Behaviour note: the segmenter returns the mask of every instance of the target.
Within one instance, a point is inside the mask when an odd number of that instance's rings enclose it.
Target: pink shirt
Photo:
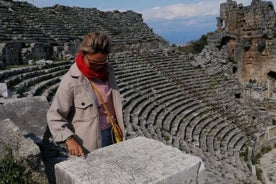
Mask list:
[[[92,80],[93,85],[96,87],[102,96],[106,104],[110,114],[113,116],[116,121],[116,117],[114,109],[112,95],[112,91],[109,82],[107,81],[104,82],[99,80]],[[99,121],[101,128],[101,130],[104,130],[110,127],[110,123],[108,120],[107,115],[105,111],[104,107],[100,99],[96,93],[95,93],[97,96],[97,100],[99,116]]]

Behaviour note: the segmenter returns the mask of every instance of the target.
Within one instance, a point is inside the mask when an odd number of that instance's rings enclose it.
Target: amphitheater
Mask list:
[[[36,96],[44,96],[51,102],[62,77],[74,61],[76,49],[85,34],[91,31],[103,31],[110,36],[114,44],[110,62],[114,67],[123,102],[123,109],[128,139],[139,136],[155,139],[177,148],[186,153],[198,156],[203,160],[206,168],[206,183],[258,183],[256,172],[257,163],[254,158],[261,152],[263,147],[274,146],[276,111],[275,107],[276,91],[275,85],[276,73],[276,15],[273,3],[268,1],[254,0],[247,7],[234,1],[228,0],[221,4],[220,15],[217,19],[217,30],[208,35],[208,43],[199,54],[185,54],[179,46],[171,45],[145,24],[142,15],[132,11],[120,12],[116,10],[103,12],[95,8],[85,8],[56,5],[52,7],[40,8],[25,2],[14,2],[10,0],[0,0],[0,20],[1,24],[0,33],[0,82],[5,83],[10,91],[9,98],[20,98]],[[15,64],[18,68],[4,69]],[[266,176],[261,176],[262,181]]]

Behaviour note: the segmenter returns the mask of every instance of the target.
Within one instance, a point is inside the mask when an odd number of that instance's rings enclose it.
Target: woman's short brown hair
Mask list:
[[[91,32],[86,35],[85,36],[82,42],[79,47],[78,51],[82,53],[83,54],[92,54],[99,53],[109,54],[111,49],[111,42],[109,38],[105,33],[99,32]]]

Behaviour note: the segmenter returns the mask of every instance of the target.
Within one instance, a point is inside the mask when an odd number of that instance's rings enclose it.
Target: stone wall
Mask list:
[[[21,52],[22,48],[22,44],[17,42],[7,43],[0,42],[0,60],[5,64],[22,64],[23,62]]]
[[[189,57],[191,64],[195,67],[200,67],[205,70],[209,76],[213,76],[217,75],[232,81],[238,81],[231,92],[241,103],[248,107],[253,107],[259,112],[258,115],[254,115],[249,111],[249,117],[243,120],[249,122],[262,122],[263,117],[262,113],[263,109],[267,110],[274,120],[276,116],[276,110],[272,107],[276,98],[276,15],[273,3],[269,1],[253,0],[250,5],[246,6],[239,4],[236,1],[228,0],[220,5],[220,15],[217,19],[217,30],[208,35],[208,43],[200,53]],[[257,121],[258,117],[262,117]]]
[[[217,30],[216,34],[220,34],[221,36],[220,40],[222,45],[226,45],[229,50],[228,57],[234,59],[237,63],[238,69],[237,76],[242,83],[249,83],[249,81],[255,81],[261,84],[265,84],[267,88],[269,81],[273,80],[275,84],[275,76],[268,75],[271,72],[275,72],[276,70],[275,64],[276,60],[276,15],[273,3],[270,1],[252,0],[251,5],[247,6],[243,6],[243,5],[231,0],[227,0],[227,3],[222,3],[220,7],[220,17],[217,18],[218,22]],[[267,97],[273,97],[271,93],[276,88],[267,90],[264,95]]]
[[[255,90],[256,86],[263,86],[262,93],[260,96],[258,90],[254,92],[252,98],[265,98],[263,97],[275,98],[276,58],[276,15],[273,3],[269,1],[253,0],[250,5],[246,6],[239,4],[236,1],[228,0],[225,3],[221,3],[220,8],[220,15],[217,19],[217,31],[209,35],[208,36],[208,44],[201,54],[192,58],[192,62],[206,69],[209,74],[220,73],[227,73],[227,75],[234,75],[249,91],[245,92],[248,94]],[[215,60],[209,57],[215,53],[216,56]]]

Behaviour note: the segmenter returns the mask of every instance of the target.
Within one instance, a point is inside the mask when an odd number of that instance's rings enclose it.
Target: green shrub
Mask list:
[[[258,153],[255,157],[252,162],[254,164],[258,163],[260,158],[262,158],[260,157],[266,153],[270,152],[272,149],[269,145],[268,147],[262,147],[260,153]]]
[[[190,53],[195,54],[197,54],[201,52],[205,46],[206,45],[208,44],[207,39],[208,39],[208,35],[210,35],[213,33],[208,33],[203,35],[200,37],[201,38],[195,41],[192,41],[188,44],[184,46],[179,47],[178,49],[183,53],[187,55]]]
[[[239,63],[237,61],[230,57],[228,57],[228,61],[231,63],[235,64]]]
[[[272,123],[275,127],[276,123],[276,120],[274,119],[272,119]]]
[[[257,178],[259,181],[263,181],[262,177],[263,173],[262,169],[258,168],[256,168],[256,174]]]
[[[16,161],[14,157],[12,148],[8,147],[7,145],[3,144],[4,148],[5,155],[1,161],[0,159],[0,183],[3,184],[36,184],[30,178],[28,173],[26,173],[25,168],[24,168]]]
[[[203,49],[206,44],[207,46],[207,42],[208,36],[206,35],[202,35],[200,39],[196,41],[192,42],[193,48],[193,53],[195,54],[200,53]]]
[[[248,148],[245,149],[240,151],[240,157],[242,157],[246,163],[248,160]]]

